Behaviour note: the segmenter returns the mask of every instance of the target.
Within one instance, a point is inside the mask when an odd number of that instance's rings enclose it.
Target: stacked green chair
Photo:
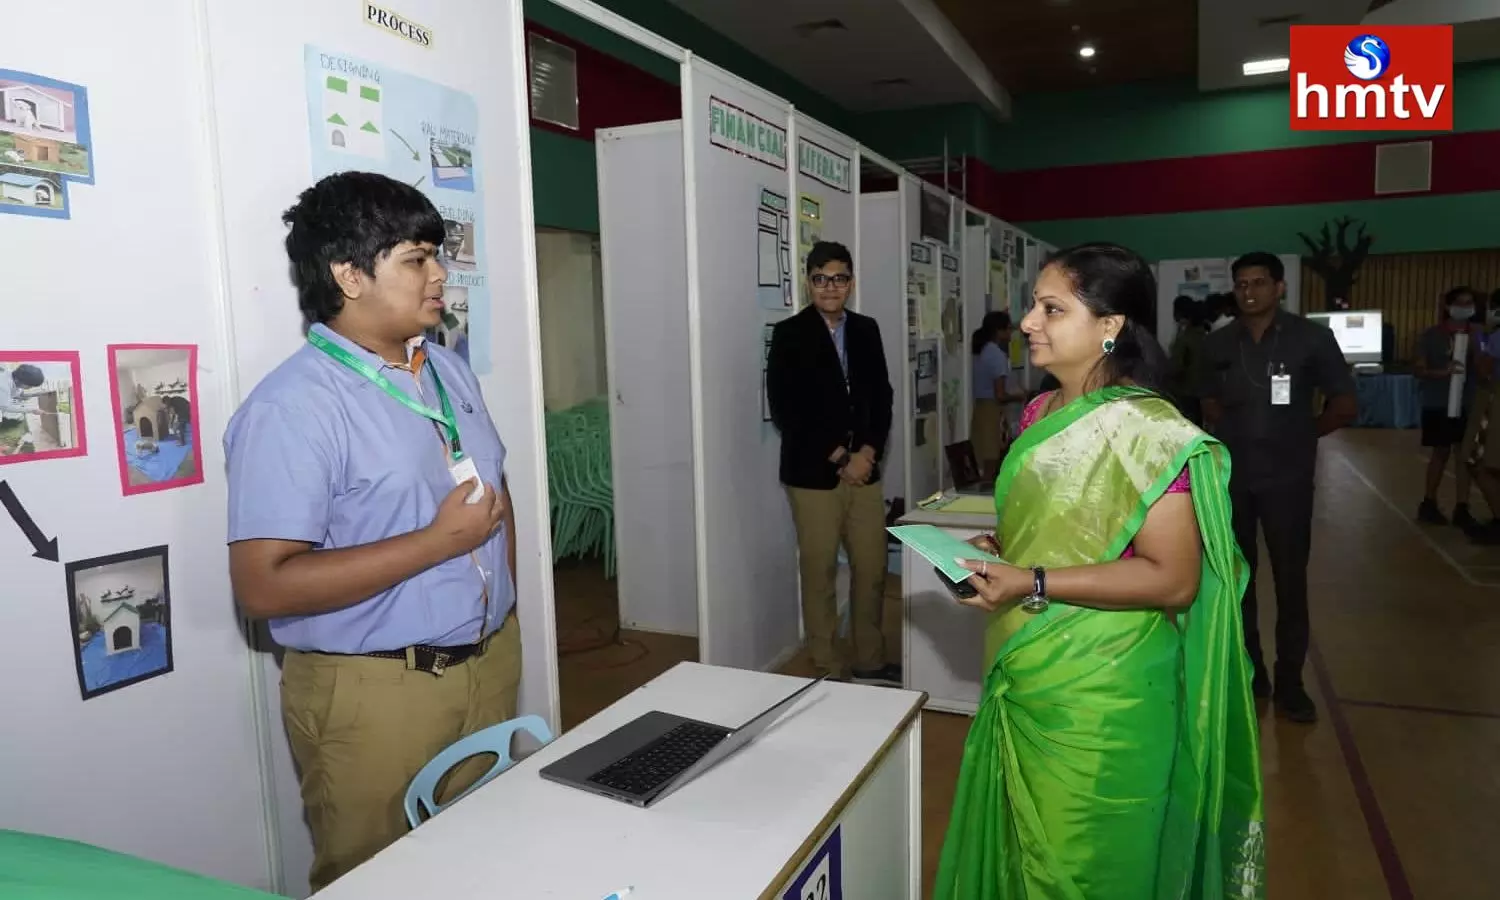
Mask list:
[[[613,578],[615,573],[614,523],[610,433],[607,402],[601,398],[584,402],[572,408],[548,413],[546,419],[546,439],[554,563],[569,557],[603,557],[607,577]]]

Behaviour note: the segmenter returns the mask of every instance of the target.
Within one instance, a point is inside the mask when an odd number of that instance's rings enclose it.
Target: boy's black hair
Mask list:
[[[299,305],[308,323],[325,323],[339,316],[345,298],[330,269],[336,263],[349,263],[373,278],[376,261],[404,242],[443,244],[446,234],[443,218],[428,198],[416,188],[378,173],[344,172],[325,177],[299,195],[298,202],[284,213],[281,220],[290,228],[285,240],[292,281],[298,292]]]

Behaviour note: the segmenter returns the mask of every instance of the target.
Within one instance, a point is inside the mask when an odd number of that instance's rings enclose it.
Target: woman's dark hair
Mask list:
[[[1012,325],[1010,317],[1006,311],[989,311],[984,317],[980,326],[971,336],[971,354],[977,356],[982,352],[985,345],[993,341],[996,332],[1011,329]]]
[[[1179,295],[1174,299],[1173,310],[1174,319],[1185,321],[1191,324],[1196,324],[1200,316],[1201,304],[1197,299],[1188,295]]]
[[[285,242],[293,283],[297,289],[300,309],[309,323],[328,322],[341,313],[345,296],[330,271],[331,264],[350,263],[373,278],[375,263],[404,241],[443,245],[447,230],[441,214],[417,188],[380,174],[364,172],[345,172],[325,177],[300,195],[297,203],[283,214],[283,223],[290,227]]]
[[[1112,350],[1100,360],[1104,385],[1113,386],[1127,382],[1162,393],[1169,367],[1167,356],[1151,329],[1157,298],[1157,283],[1148,263],[1135,252],[1118,245],[1106,243],[1089,243],[1057,251],[1045,260],[1045,266],[1056,266],[1069,278],[1074,292],[1095,317],[1122,316],[1125,321]]]
[[[1453,305],[1466,295],[1471,302],[1477,304],[1480,298],[1477,292],[1468,286],[1456,286],[1447,291],[1444,296],[1444,307]]]

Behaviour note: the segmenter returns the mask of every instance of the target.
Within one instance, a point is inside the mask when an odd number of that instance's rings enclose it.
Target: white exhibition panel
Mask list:
[[[972,334],[981,327],[984,317],[989,310],[990,296],[990,229],[988,223],[967,226],[964,235],[963,262],[963,305],[964,315],[963,352],[966,362],[963,370],[964,424],[964,436],[971,437],[969,430],[971,424],[974,392],[973,373]]]
[[[924,319],[933,319],[933,310],[940,312],[938,259],[932,243],[920,239],[920,207],[924,185],[912,175],[902,175],[900,186],[905,242],[908,388],[910,399],[906,412],[912,426],[907,498],[907,509],[941,489],[943,463],[940,443],[938,406],[940,382],[938,329],[935,321],[930,327]]]
[[[806,250],[819,239],[842,243],[853,252],[856,244],[855,143],[799,113],[795,117],[795,132],[798,149],[797,197],[796,214],[798,225],[799,265],[793,277],[800,279],[805,270]],[[803,296],[803,306],[811,297]]]
[[[65,41],[39,41],[31,27],[0,27],[0,58],[4,67],[82,86],[88,99],[69,93],[79,143],[87,145],[95,183],[66,183],[69,219],[0,214],[0,243],[5,249],[0,354],[50,350],[77,353],[81,380],[48,372],[50,388],[72,381],[67,409],[82,413],[86,455],[25,461],[1,456],[0,476],[45,539],[57,538],[61,563],[37,558],[24,531],[0,508],[0,567],[5,583],[0,628],[7,644],[0,665],[7,688],[0,703],[0,827],[72,838],[262,889],[271,887],[251,682],[252,659],[231,596],[224,539],[227,505],[220,437],[234,405],[214,196],[215,178],[204,121],[208,111],[198,4],[192,0],[120,0],[91,4],[67,17]],[[113,402],[106,344],[151,343],[197,346],[196,367],[178,352],[176,376],[197,387],[187,396],[197,456],[184,459],[202,483],[126,495],[121,483],[124,417]],[[104,592],[128,587],[148,602],[164,589],[166,620],[156,624],[171,655],[144,668],[157,675],[128,685],[119,669],[100,674],[75,638],[69,610],[77,602],[98,608]],[[157,546],[168,546],[164,581],[159,557],[128,569],[83,568],[70,598],[65,564]],[[89,660],[88,684],[115,688],[83,701],[74,652]],[[145,370],[171,355],[140,357],[140,385],[151,389]],[[10,373],[5,371],[0,407],[12,400]],[[112,656],[148,653],[143,629],[140,645]],[[102,624],[89,644],[115,632]],[[288,99],[300,108],[300,86]]]
[[[905,249],[903,239],[898,192],[874,193],[859,196],[860,255],[855,259],[858,276],[858,310],[876,320],[881,333],[886,361],[894,392],[894,415],[884,461],[884,497],[887,502],[907,495],[907,466],[911,421],[903,412],[909,409],[911,388],[906,362]]]
[[[800,611],[795,533],[786,494],[779,487],[779,436],[763,418],[762,374],[767,327],[789,314],[796,236],[790,221],[775,208],[777,196],[786,204],[796,176],[788,171],[790,107],[696,57],[685,67],[684,120],[689,199],[689,335],[698,377],[692,381],[693,398],[700,658],[710,664],[763,670],[791,656],[799,643]],[[768,283],[779,277],[784,281],[779,290]]]
[[[960,253],[936,248],[940,266],[939,282],[942,301],[940,340],[940,388],[941,446],[945,447],[966,438],[968,433],[968,399],[965,394],[966,374],[972,367],[968,364],[963,295],[963,261]],[[947,471],[946,453],[939,449],[945,471],[944,484],[952,487],[952,473]]]
[[[690,385],[685,219],[681,122],[668,122],[599,131],[597,135],[600,233],[613,456],[614,512],[620,623],[625,628],[692,636],[699,632],[694,530],[693,436]]]
[[[308,46],[368,61],[392,77],[417,78],[468,95],[477,111],[478,128],[474,140],[479,201],[471,211],[480,227],[476,247],[487,280],[490,308],[471,309],[472,341],[488,344],[491,367],[477,367],[489,411],[508,450],[507,477],[517,514],[519,616],[525,653],[520,709],[559,724],[551,558],[533,226],[522,15],[519,0],[407,0],[399,11],[432,31],[433,45],[422,46],[365,23],[360,5],[271,0],[250,17],[232,3],[207,5],[221,182],[238,385],[242,395],[301,344],[302,330],[294,292],[288,281],[280,215],[313,180],[305,60]],[[277,663],[264,653],[262,678],[268,702],[278,844],[287,893],[303,895],[311,852],[292,763],[280,724]],[[403,134],[422,148],[428,134]],[[432,110],[437,126],[446,110]],[[158,36],[142,39],[158,47]]]

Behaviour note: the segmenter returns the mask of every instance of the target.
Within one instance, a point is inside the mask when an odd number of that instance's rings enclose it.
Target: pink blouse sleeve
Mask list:
[[[1191,488],[1189,469],[1185,466],[1177,477],[1168,487],[1166,493],[1189,493]]]
[[[1052,392],[1046,392],[1039,395],[1026,405],[1020,418],[1019,429],[1023,431],[1035,423],[1050,397]]]

